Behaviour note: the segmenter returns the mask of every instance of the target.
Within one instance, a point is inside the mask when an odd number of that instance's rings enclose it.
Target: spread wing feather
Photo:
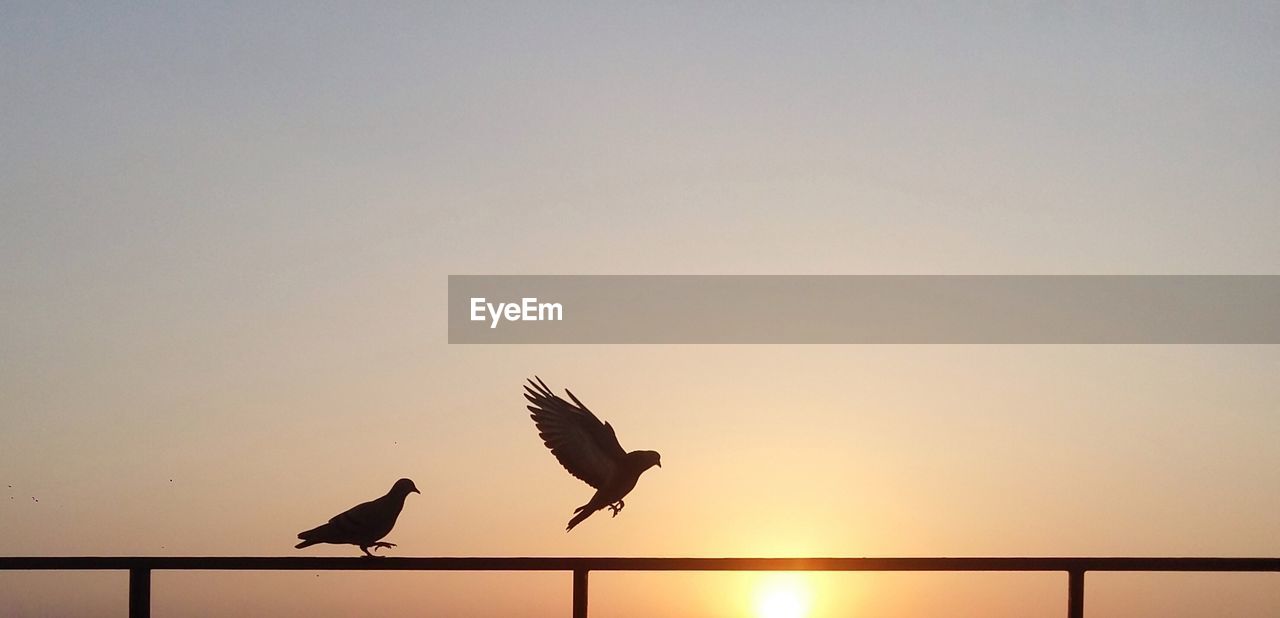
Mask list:
[[[626,453],[618,441],[611,425],[602,422],[570,392],[566,390],[573,404],[554,394],[541,379],[535,377],[538,381],[529,380],[524,395],[531,405],[527,406],[544,443],[567,471],[594,488],[601,489],[609,484],[619,469]]]

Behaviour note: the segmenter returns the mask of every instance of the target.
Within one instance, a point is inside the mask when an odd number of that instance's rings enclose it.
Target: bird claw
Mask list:
[[[611,504],[607,506],[612,512],[611,517],[616,517],[618,513],[622,510],[625,505],[621,500],[616,503]]]
[[[364,557],[379,557],[369,551],[370,547],[375,551],[380,548],[392,548],[397,546],[393,543],[385,542],[378,542],[365,546],[361,546],[362,551],[364,551]]]

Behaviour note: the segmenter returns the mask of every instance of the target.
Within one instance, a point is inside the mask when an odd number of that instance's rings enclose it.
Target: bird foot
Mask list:
[[[625,504],[623,501],[619,500],[618,502],[608,505],[608,507],[612,512],[611,517],[616,517],[619,512],[624,508]]]
[[[360,546],[360,548],[364,553],[364,557],[379,557],[369,551],[370,547],[374,548],[375,552],[378,548],[391,548],[396,546],[395,544],[386,542],[378,542],[367,546]]]

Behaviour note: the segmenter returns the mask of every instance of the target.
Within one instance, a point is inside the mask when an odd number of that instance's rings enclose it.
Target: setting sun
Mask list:
[[[811,600],[811,590],[800,575],[780,575],[763,582],[758,591],[756,599],[756,615],[760,618],[802,618],[809,615]]]

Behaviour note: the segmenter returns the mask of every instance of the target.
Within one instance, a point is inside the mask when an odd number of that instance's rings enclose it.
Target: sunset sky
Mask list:
[[[445,285],[449,274],[1280,274],[1280,6],[1273,3],[1022,5],[663,3],[656,6],[510,3],[142,4],[7,2],[0,9],[0,491],[0,555],[357,555],[349,545],[293,549],[296,534],[410,476],[418,485],[392,535],[395,556],[753,556],[1280,555],[1280,349],[1275,346],[889,346],[448,346]],[[771,589],[799,591],[814,617],[1062,616],[1065,574],[827,574],[601,573],[592,575],[593,616],[758,616]],[[566,616],[571,598],[567,573],[156,573],[155,615]],[[660,450],[664,468],[647,471],[616,520],[600,513],[566,535],[563,524],[592,491],[563,471],[539,441],[521,398],[521,381],[536,373],[558,392],[567,387],[614,427],[624,448]],[[1278,575],[1089,575],[1088,616],[1280,615]],[[125,612],[123,573],[0,573],[2,616],[116,616]]]

